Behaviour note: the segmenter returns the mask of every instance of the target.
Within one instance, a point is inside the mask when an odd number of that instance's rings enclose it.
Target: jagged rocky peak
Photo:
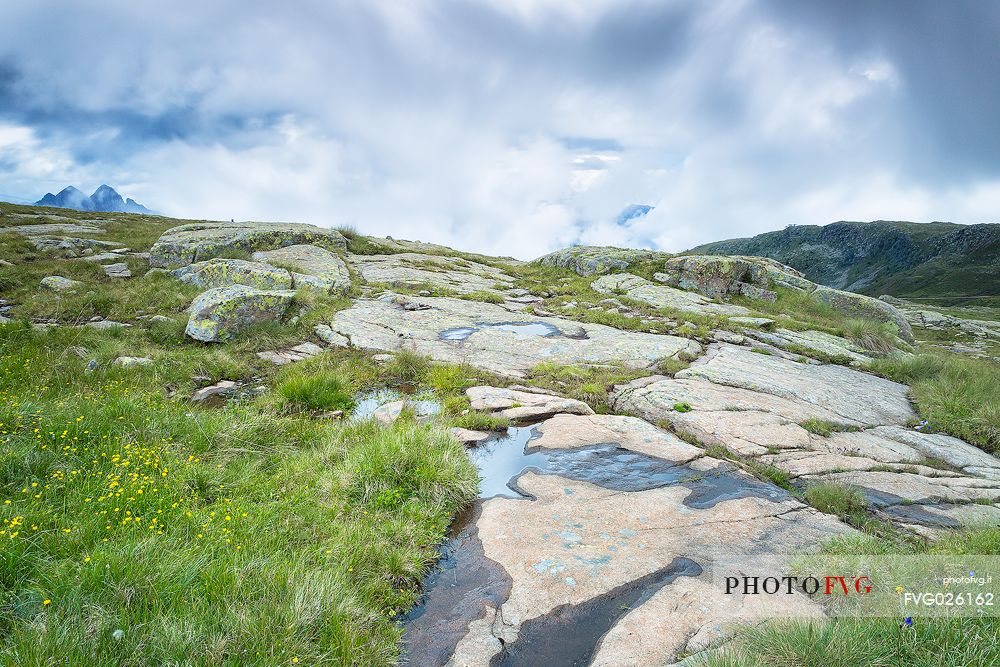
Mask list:
[[[149,214],[154,212],[130,198],[125,199],[113,188],[106,184],[102,184],[88,197],[78,189],[73,186],[68,186],[55,195],[48,193],[35,203],[37,205],[64,208],[83,211],[139,213]]]

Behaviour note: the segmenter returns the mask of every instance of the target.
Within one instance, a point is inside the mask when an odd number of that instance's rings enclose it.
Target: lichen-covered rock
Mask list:
[[[79,281],[66,278],[62,276],[48,276],[43,278],[40,282],[41,287],[59,292],[68,291],[78,288],[83,284]]]
[[[733,294],[742,294],[751,298],[774,301],[776,296],[770,288],[776,285],[809,291],[817,287],[796,270],[769,259],[756,257],[695,255],[675,257],[666,261],[663,273],[657,273],[654,278],[669,285],[695,291],[713,298],[720,298]]]
[[[336,254],[318,246],[301,244],[288,246],[268,251],[261,251],[253,253],[252,260],[289,265],[294,269],[291,274],[295,287],[310,287],[332,292],[342,292],[348,290],[351,283],[349,271],[344,261]]]
[[[698,293],[667,286],[656,285],[638,276],[626,273],[600,277],[591,283],[592,289],[601,293],[620,295],[658,307],[684,311],[699,315],[716,315],[739,316],[750,315],[750,311],[742,306],[718,303]]]
[[[867,296],[820,286],[813,292],[817,299],[850,317],[874,319],[892,324],[898,328],[900,337],[912,344],[915,340],[910,325],[899,310],[886,302]]]
[[[294,296],[294,292],[283,290],[262,290],[241,285],[234,285],[211,289],[198,296],[191,305],[189,321],[185,330],[186,335],[197,340],[208,342],[221,342],[229,339],[248,327],[258,323],[280,321]]]
[[[428,286],[464,294],[475,292],[491,292],[500,296],[502,291],[513,287],[513,277],[502,270],[491,266],[457,257],[411,253],[397,253],[389,255],[350,255],[349,260],[354,269],[369,283],[379,283],[410,288]]]
[[[173,271],[172,275],[183,282],[209,289],[234,285],[243,285],[265,290],[282,289],[291,289],[293,284],[291,274],[287,271],[264,263],[235,259],[226,259],[216,258],[182,267]]]
[[[232,251],[253,252],[300,244],[317,244],[332,248],[346,249],[346,239],[336,230],[319,228],[312,225],[293,223],[258,223],[254,222],[232,223],[221,222],[213,223],[206,222],[183,225],[167,230],[150,249],[150,264],[154,267],[174,268],[213,258]]]
[[[669,253],[640,249],[631,249],[601,246],[575,246],[556,251],[535,260],[539,264],[569,269],[582,276],[586,276],[625,271],[636,262],[650,260],[664,260],[670,257]]]
[[[337,312],[330,324],[331,331],[349,339],[351,345],[356,348],[391,352],[406,349],[449,363],[465,363],[507,376],[525,377],[535,365],[544,362],[559,364],[622,364],[631,368],[650,368],[664,359],[697,354],[702,349],[698,343],[681,337],[620,330],[603,325],[577,322],[549,316],[533,316],[529,319],[512,307],[453,298],[431,297],[413,301],[397,295],[387,294],[377,300],[359,299],[349,308]]]

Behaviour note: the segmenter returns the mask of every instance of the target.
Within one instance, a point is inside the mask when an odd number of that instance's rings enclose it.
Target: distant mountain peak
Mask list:
[[[623,209],[617,217],[616,222],[619,225],[624,225],[630,220],[644,216],[652,210],[654,206],[643,204],[630,204]]]
[[[120,212],[150,214],[154,212],[130,198],[125,199],[112,187],[106,184],[101,184],[89,198],[71,184],[57,194],[48,193],[34,204],[38,205],[84,211],[107,212]]]

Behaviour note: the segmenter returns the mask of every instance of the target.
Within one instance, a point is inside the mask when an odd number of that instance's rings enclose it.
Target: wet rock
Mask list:
[[[697,354],[701,348],[696,342],[678,337],[624,331],[597,324],[583,324],[553,317],[532,317],[527,321],[524,314],[500,305],[450,298],[420,298],[430,309],[415,311],[405,310],[398,295],[388,294],[376,300],[358,299],[351,308],[337,312],[330,326],[333,331],[349,338],[353,347],[390,352],[406,349],[449,363],[466,363],[508,376],[522,377],[538,363],[585,364],[620,363],[632,368],[653,367],[659,360],[685,354]]]
[[[431,401],[411,401],[406,398],[386,403],[377,407],[371,415],[374,419],[384,424],[390,424],[396,421],[400,417],[404,410],[412,411],[414,415],[418,420],[425,419],[440,412],[440,406]]]
[[[638,276],[626,273],[604,276],[595,280],[591,285],[594,290],[602,293],[619,295],[657,307],[679,310],[701,315],[716,315],[739,316],[749,315],[750,311],[744,307],[728,304],[716,303],[701,294],[671,287],[656,285]]]
[[[105,273],[109,278],[118,279],[123,279],[132,277],[132,274],[127,264],[123,262],[102,266]]]
[[[532,441],[533,446],[555,449],[584,447],[608,443],[613,443],[624,449],[678,463],[687,463],[705,454],[701,448],[687,443],[671,433],[663,430],[641,419],[631,416],[562,413],[556,415],[536,426],[538,438]]]
[[[174,270],[171,274],[182,282],[199,286],[207,289],[240,285],[264,290],[291,289],[293,284],[291,275],[286,270],[277,268],[268,264],[237,259],[225,259],[217,258],[201,262],[197,262]]]
[[[400,253],[389,255],[351,255],[348,259],[364,280],[370,283],[382,283],[399,287],[417,287],[427,284],[443,289],[463,294],[480,291],[493,293],[502,296],[504,291],[512,287],[513,278],[502,270],[483,264],[455,257],[409,253]]]
[[[48,276],[41,279],[40,283],[41,287],[58,292],[68,291],[76,289],[82,286],[82,282],[66,278],[62,276]]]
[[[867,318],[889,323],[894,325],[898,328],[900,337],[912,344],[915,340],[910,325],[901,312],[892,305],[869,296],[818,286],[813,293],[818,300],[831,306],[850,317]]]
[[[448,430],[452,436],[467,447],[474,446],[491,437],[493,434],[487,432],[468,429],[457,427],[453,427]]]
[[[222,380],[214,384],[201,388],[194,392],[189,400],[194,403],[203,403],[217,397],[223,397],[231,395],[237,390],[238,386],[236,382],[228,380]]]
[[[197,297],[190,308],[190,317],[184,333],[190,337],[205,342],[224,342],[252,325],[267,322],[280,321],[294,296],[294,292],[275,290],[261,290],[240,285],[210,289]]]
[[[667,253],[650,250],[592,246],[574,246],[569,248],[562,249],[534,260],[538,264],[569,269],[582,276],[589,276],[613,272],[625,271],[633,264],[640,261],[652,261],[665,260],[671,256]]]
[[[252,257],[254,260],[291,266],[294,270],[291,275],[295,288],[310,287],[330,292],[343,292],[350,288],[351,283],[349,271],[346,264],[338,255],[323,248],[313,245],[298,244],[287,246],[273,250],[255,252]]]
[[[218,222],[214,223],[198,223],[183,225],[167,230],[150,249],[150,264],[154,267],[174,268],[213,258],[232,251],[254,252],[301,244],[316,244],[337,249],[346,249],[346,239],[336,230],[319,228],[311,225],[287,223],[261,223],[257,222],[235,223]]]
[[[116,358],[112,361],[112,365],[125,368],[137,366],[144,366],[153,364],[154,360],[144,357],[121,356]]]
[[[507,418],[513,421],[528,421],[540,419],[560,413],[583,415],[590,415],[594,412],[587,404],[581,401],[546,394],[483,386],[467,388],[466,393],[474,410],[488,411],[495,415]]]
[[[279,366],[304,360],[322,353],[323,348],[311,342],[305,342],[285,350],[275,350],[259,352],[256,356],[264,360],[269,361]]]

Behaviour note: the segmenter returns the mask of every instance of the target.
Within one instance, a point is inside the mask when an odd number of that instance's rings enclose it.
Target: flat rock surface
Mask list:
[[[290,266],[294,270],[290,273],[296,287],[312,287],[329,291],[346,291],[351,285],[350,273],[345,262],[336,253],[314,245],[301,244],[288,246],[273,250],[256,252],[251,256],[254,260]]]
[[[477,386],[466,390],[472,409],[484,411],[515,421],[524,421],[535,420],[561,413],[580,415],[592,415],[593,411],[587,404],[581,401],[552,395],[547,393],[538,393],[485,386]]]
[[[300,223],[228,222],[206,222],[183,225],[167,230],[150,249],[150,263],[153,267],[174,268],[217,257],[233,251],[252,252],[300,244],[321,244],[333,248],[346,249],[346,239],[337,231]]]
[[[476,262],[460,258],[407,252],[388,255],[350,255],[348,260],[366,282],[411,287],[427,285],[464,294],[480,291],[498,293],[513,286],[513,278],[502,270]]]
[[[702,349],[696,342],[681,337],[624,331],[601,325],[579,323],[555,317],[528,316],[500,305],[449,298],[405,298],[388,295],[377,300],[360,299],[350,308],[338,311],[330,325],[332,331],[348,338],[354,347],[392,352],[407,348],[441,361],[469,364],[507,376],[522,377],[539,362],[567,364],[597,364],[620,363],[632,368],[651,368],[661,359],[675,357],[681,353],[696,354]]]
[[[853,531],[836,519],[806,507],[780,489],[750,477],[637,418],[600,415],[557,415],[535,427],[540,436],[526,443],[532,452],[545,452],[563,462],[566,472],[526,470],[515,481],[527,499],[495,497],[482,500],[457,537],[460,549],[451,544],[449,571],[430,588],[424,606],[407,620],[404,641],[407,664],[482,667],[490,665],[662,665],[671,663],[682,653],[720,635],[728,619],[741,615],[767,614],[766,601],[721,595],[708,570],[719,554],[806,553],[828,538]],[[795,598],[804,616],[821,614],[808,600]],[[572,465],[576,459],[605,465]]]
[[[652,283],[645,279],[631,274],[621,273],[601,277],[592,282],[591,287],[600,293],[622,296],[657,307],[675,309],[699,315],[742,316],[751,314],[749,310],[741,306],[716,302],[698,293]]]
[[[724,344],[710,347],[709,353],[673,378],[644,378],[617,388],[610,397],[616,410],[638,414],[650,421],[663,420],[702,444],[722,446],[741,456],[754,458],[781,470],[801,484],[829,482],[857,487],[874,505],[897,508],[909,504],[936,506],[942,503],[961,504],[998,500],[1000,492],[1000,459],[958,439],[946,435],[920,432],[906,426],[917,417],[908,403],[906,387],[860,371],[836,365],[808,365],[752,352],[744,348]],[[887,516],[907,526],[920,525],[934,529],[940,522],[932,515],[911,508],[901,520],[902,509]],[[982,513],[949,511],[953,522],[971,521]]]
[[[755,353],[746,348],[721,344],[692,366],[676,374],[676,378],[701,378],[717,384],[741,388],[820,406],[851,421],[872,425],[904,423],[916,417],[908,401],[906,386],[875,376],[836,365],[808,365]]]

